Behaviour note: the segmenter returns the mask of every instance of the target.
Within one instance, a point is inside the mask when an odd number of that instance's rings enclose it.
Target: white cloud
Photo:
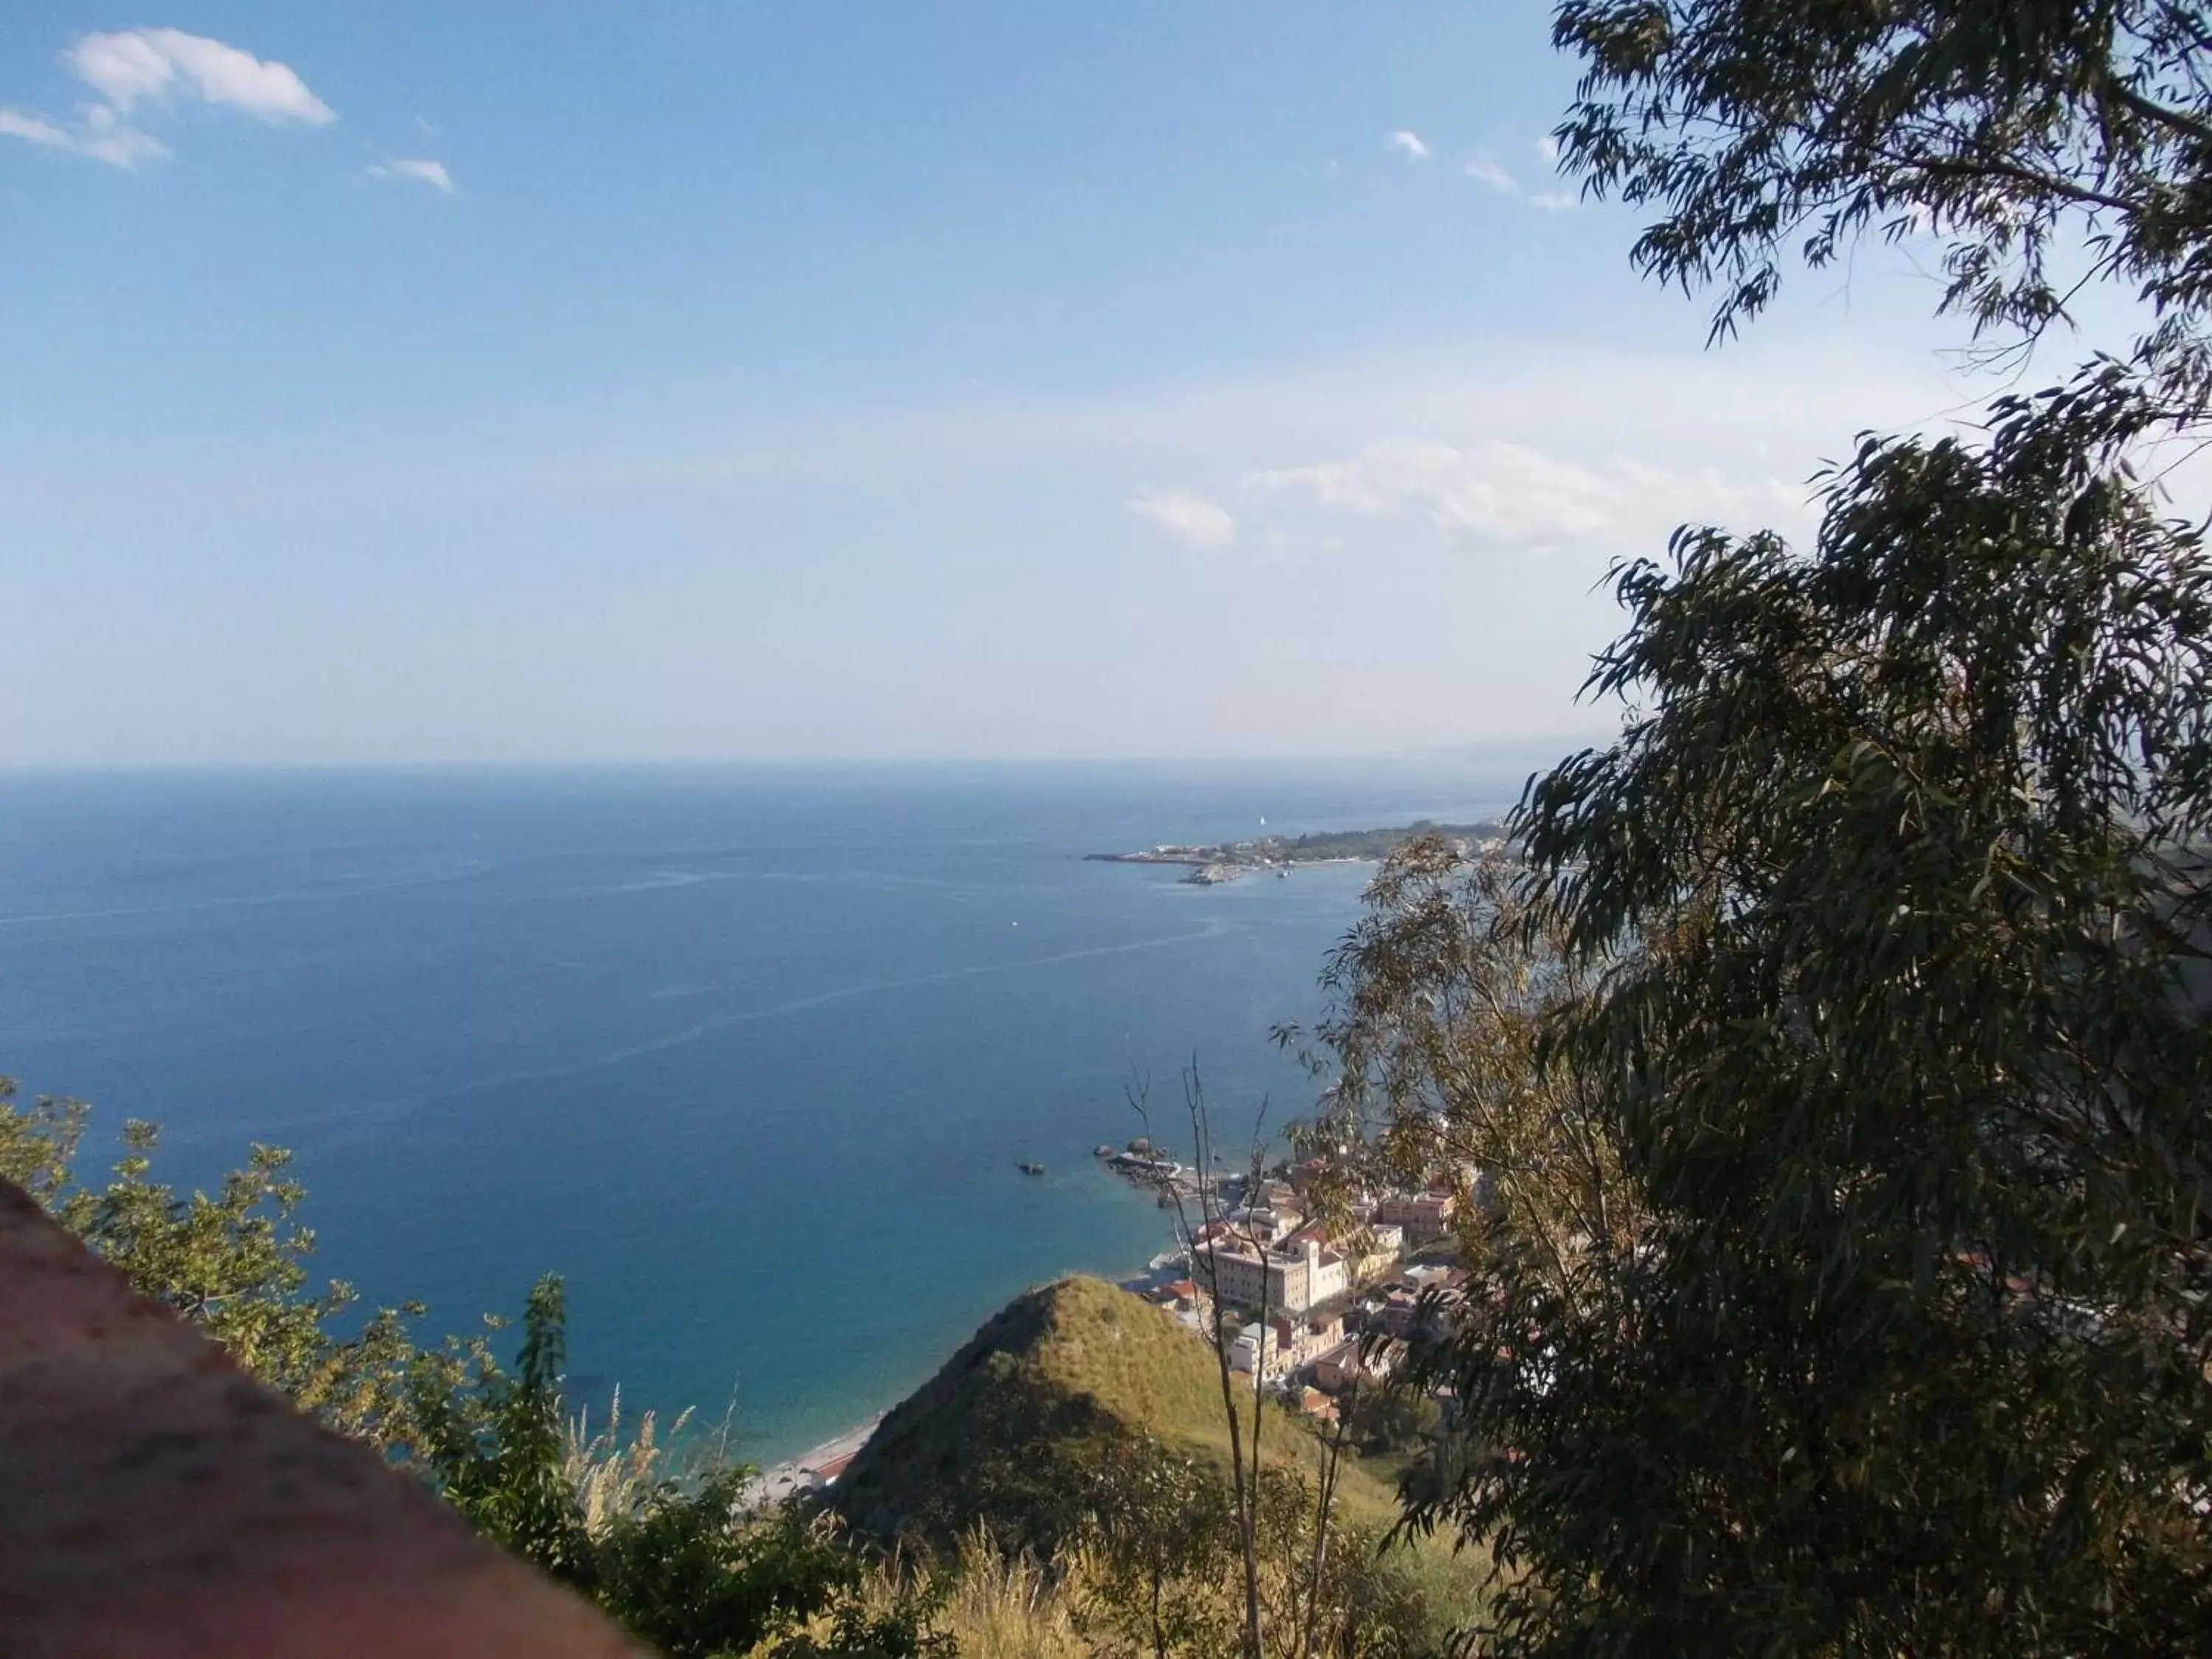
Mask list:
[[[130,169],[140,161],[165,156],[170,152],[158,139],[121,119],[112,108],[102,104],[86,107],[82,121],[72,129],[32,112],[0,108],[0,136],[12,137],[40,147],[63,150]]]
[[[1387,134],[1382,141],[1386,148],[1397,150],[1411,161],[1419,161],[1428,160],[1433,153],[1431,147],[1417,134],[1408,130],[1398,130]]]
[[[1533,143],[1533,148],[1541,161],[1548,167],[1555,167],[1560,154],[1560,149],[1557,138],[1547,133],[1538,137]]]
[[[231,108],[271,124],[329,125],[337,116],[287,64],[263,60],[222,41],[169,28],[140,29],[84,36],[64,58],[71,72],[124,115],[143,100],[167,102],[179,96],[194,97],[212,105]]]
[[[412,180],[422,183],[448,195],[455,194],[456,188],[447,168],[437,160],[393,158],[385,162],[371,165],[364,170],[363,177],[374,180]]]
[[[1370,447],[1346,459],[1247,473],[1241,483],[1248,499],[1332,514],[1425,522],[1454,547],[1543,555],[1570,549],[1624,552],[1650,550],[1681,521],[1717,522],[1744,528],[1803,517],[1806,491],[1768,479],[1748,484],[1727,479],[1711,470],[1683,472],[1623,458],[1591,464],[1561,459],[1521,442],[1492,439],[1463,447],[1436,442]]]
[[[129,169],[143,161],[164,158],[171,154],[167,146],[143,131],[118,119],[106,107],[96,106],[88,110],[84,129],[74,137],[71,147],[82,155]]]
[[[1237,540],[1237,524],[1233,516],[1220,505],[1183,491],[1146,491],[1130,499],[1126,504],[1129,511],[1186,545],[1200,550],[1218,550],[1234,545]]]
[[[37,115],[0,106],[0,135],[11,136],[41,147],[73,148],[71,136],[64,129]]]
[[[235,111],[271,125],[325,125],[337,118],[287,64],[261,59],[219,40],[164,27],[85,35],[63,55],[64,64],[99,100],[85,105],[79,122],[68,126],[36,113],[0,109],[0,133],[47,148],[62,149],[126,168],[169,155],[167,147],[138,125],[136,116],[142,104],[164,107],[188,99]]]
[[[1478,151],[1463,167],[1466,174],[1502,193],[1517,195],[1521,193],[1520,185],[1511,173],[1489,153]]]
[[[1577,204],[1574,196],[1561,192],[1530,191],[1491,153],[1480,150],[1463,165],[1463,173],[1497,191],[1547,211],[1565,211]],[[1547,141],[1539,140],[1539,147]]]
[[[80,131],[72,136],[70,147],[81,154],[125,168],[135,167],[139,161],[167,157],[170,153],[167,146],[143,131],[130,124],[106,105],[87,106]]]

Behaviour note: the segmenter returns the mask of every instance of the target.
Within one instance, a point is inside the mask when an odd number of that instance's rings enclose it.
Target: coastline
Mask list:
[[[766,1468],[744,1490],[738,1498],[741,1507],[750,1509],[779,1504],[801,1493],[821,1490],[832,1483],[870,1438],[889,1413],[880,1410],[860,1425],[798,1455]]]

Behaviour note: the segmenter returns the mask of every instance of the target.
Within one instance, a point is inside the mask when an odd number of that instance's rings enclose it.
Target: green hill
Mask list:
[[[1141,1299],[1091,1278],[1070,1277],[1026,1292],[988,1321],[930,1381],[892,1411],[836,1486],[833,1503],[850,1522],[882,1535],[913,1530],[943,1542],[981,1519],[1003,1540],[1049,1547],[1079,1510],[1091,1482],[1116,1451],[1146,1440],[1217,1463],[1226,1480],[1230,1458],[1215,1358],[1204,1340]],[[1386,1525],[1397,1513],[1394,1492],[1376,1474],[1348,1460],[1339,1488],[1346,1516]],[[1320,1449],[1303,1419],[1271,1407],[1266,1414],[1262,1446],[1271,1463],[1316,1465]]]

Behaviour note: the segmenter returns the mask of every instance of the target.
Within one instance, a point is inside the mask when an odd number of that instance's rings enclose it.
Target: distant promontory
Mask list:
[[[1404,826],[1355,830],[1316,832],[1292,836],[1272,835],[1242,842],[1200,844],[1163,844],[1147,849],[1085,854],[1089,860],[1190,866],[1186,880],[1195,884],[1218,884],[1251,872],[1272,871],[1279,875],[1302,865],[1378,861],[1416,837],[1434,836],[1458,844],[1463,851],[1482,851],[1504,844],[1507,830],[1498,820],[1486,819],[1469,823],[1445,823],[1420,819]]]

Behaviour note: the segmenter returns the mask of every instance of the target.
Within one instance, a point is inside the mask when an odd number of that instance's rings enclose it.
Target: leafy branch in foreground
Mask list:
[[[1382,866],[1366,890],[1361,916],[1329,957],[1321,979],[1330,1010],[1311,1033],[1280,1027],[1278,1042],[1294,1047],[1326,1086],[1313,1118],[1293,1132],[1300,1149],[1327,1157],[1310,1196],[1321,1206],[1339,1211],[1361,1184],[1421,1188],[1444,1182],[1458,1188],[1457,1224],[1465,1265],[1479,1274],[1492,1259],[1508,1255],[1565,1291],[1592,1256],[1627,1250],[1642,1224],[1638,1192],[1623,1175],[1599,1088],[1543,1042],[1548,1021],[1589,994],[1595,974],[1568,954],[1558,931],[1524,896],[1518,860],[1500,852],[1468,853],[1439,838],[1408,842]]]
[[[2191,0],[1565,0],[1555,12],[1554,42],[1584,63],[1576,106],[1558,131],[1565,168],[1594,193],[1661,208],[1632,252],[1639,269],[1686,289],[1717,284],[1717,337],[1765,308],[1778,289],[1782,253],[1793,243],[1811,267],[1832,264],[1863,237],[1938,241],[1947,280],[1943,307],[2030,338],[2061,319],[2082,288],[2114,278],[2132,287],[2161,322],[2139,353],[2197,406],[2210,386],[2198,319],[2212,297],[2212,269],[2200,255],[2212,225],[2212,11]]]
[[[1790,1653],[2118,1654],[2191,1649],[2212,1616],[2212,578],[2197,526],[2166,517],[2143,474],[2165,434],[2201,436],[2212,400],[2212,10],[2187,0],[1563,0],[1554,36],[1586,69],[1561,153],[1591,191],[1656,208],[1634,258],[1665,282],[1719,290],[1716,337],[1768,305],[1790,250],[1825,266],[1870,235],[1942,246],[1948,308],[2025,349],[2090,286],[2125,289],[2152,313],[2146,334],[2051,391],[1998,400],[1973,441],[1869,439],[1830,478],[1813,548],[1694,527],[1615,575],[1629,623],[1588,687],[1625,708],[1622,737],[1535,780],[1512,824],[1527,869],[1486,903],[1522,909],[1517,938],[1406,878],[1340,957],[1338,1104],[1414,1125],[1407,1152],[1446,1145],[1455,1098],[1506,1127],[1525,1101],[1545,1132],[1589,1125],[1628,1225],[1580,1218],[1548,1233],[1508,1186],[1469,1304],[1408,1368],[1455,1394],[1467,1431],[1413,1498],[1413,1518],[1492,1546],[1503,1568],[1487,1639],[1499,1654]],[[1480,979],[1525,949],[1554,963],[1487,1048]]]
[[[338,1279],[311,1291],[306,1261],[314,1247],[313,1234],[296,1219],[303,1190],[287,1176],[289,1152],[255,1145],[245,1168],[226,1175],[216,1194],[180,1197],[149,1174],[158,1132],[143,1121],[125,1124],[122,1152],[106,1184],[94,1188],[78,1184],[72,1168],[89,1111],[82,1101],[40,1097],[27,1108],[17,1105],[15,1083],[0,1078],[0,1176],[26,1188],[61,1224],[124,1272],[133,1289],[203,1328],[256,1378],[280,1390],[337,1431],[403,1455],[416,1434],[407,1375],[416,1355],[405,1321],[423,1312],[417,1303],[377,1310],[349,1336],[334,1329],[359,1300],[352,1287]]]

